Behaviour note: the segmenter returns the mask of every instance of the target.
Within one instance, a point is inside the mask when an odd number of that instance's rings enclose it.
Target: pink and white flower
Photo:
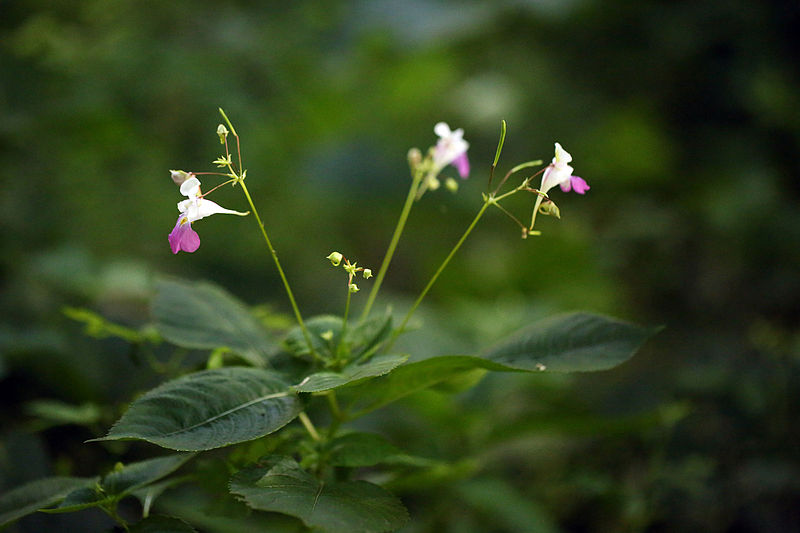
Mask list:
[[[591,188],[584,179],[580,177],[572,175],[574,168],[568,164],[572,162],[572,156],[567,151],[563,149],[559,142],[555,142],[555,155],[551,163],[544,171],[540,188],[540,192],[545,194],[557,184],[565,192],[569,192],[572,190],[579,194],[583,194]]]
[[[434,131],[440,138],[435,147],[433,153],[433,163],[436,175],[446,166],[452,164],[457,170],[461,178],[467,178],[470,171],[469,161],[466,153],[469,147],[469,143],[463,139],[464,130],[460,128],[452,131],[447,123],[443,122],[439,122],[434,126]]]
[[[192,229],[191,223],[214,214],[232,214],[243,216],[248,214],[224,208],[213,202],[202,197],[200,193],[200,182],[194,175],[182,182],[180,189],[181,194],[189,198],[176,204],[180,214],[174,227],[168,238],[172,252],[176,255],[179,251],[194,252],[199,248],[200,242],[198,234]]]

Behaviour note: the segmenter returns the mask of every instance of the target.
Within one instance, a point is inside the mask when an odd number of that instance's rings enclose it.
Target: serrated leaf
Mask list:
[[[379,486],[363,481],[354,481],[327,483],[321,482],[303,470],[294,460],[284,457],[271,457],[263,463],[244,469],[233,476],[230,485],[231,492],[239,496],[246,504],[255,509],[282,513],[297,517],[309,527],[327,533],[382,533],[400,528],[408,519],[407,511],[399,500]]]
[[[500,343],[482,356],[487,359],[515,370],[533,371],[580,372],[607,370],[628,360],[649,337],[656,333],[659,329],[645,328],[612,318],[586,313],[571,313],[548,318],[523,329],[507,340]]]
[[[83,487],[70,492],[56,508],[47,510],[47,512],[58,513],[73,512],[118,500],[138,489],[166,476],[173,472],[195,454],[174,454],[168,456],[155,458],[132,463],[122,466],[106,475],[96,487]]]
[[[268,359],[278,351],[278,345],[246,305],[219,287],[206,282],[192,282],[167,278],[157,281],[157,292],[152,305],[152,313],[158,330],[165,339],[177,345],[188,348],[211,349],[226,347],[243,358],[252,365],[261,367],[266,366]]]
[[[402,455],[402,451],[393,445],[380,435],[369,433],[356,432],[344,435],[333,440],[330,445],[329,454],[329,463],[334,466],[355,467],[364,467],[376,465],[396,456]]]
[[[357,417],[410,394],[449,380],[468,377],[476,369],[512,372],[542,372],[546,371],[569,372],[606,370],[629,359],[646,340],[659,329],[646,328],[606,317],[584,313],[575,313],[552,317],[529,326],[489,351],[482,357],[464,356],[440,356],[400,366],[389,374],[347,389],[352,408],[358,409]]]
[[[97,482],[97,478],[53,477],[49,477],[30,482],[11,490],[0,496],[0,527],[29,514],[57,503],[75,490],[92,486]]]
[[[353,364],[346,367],[340,372],[323,371],[310,375],[292,388],[298,392],[318,392],[333,389],[365,379],[383,375],[390,372],[408,359],[408,355],[383,355],[375,357],[363,364]]]
[[[148,517],[133,525],[129,529],[130,533],[197,533],[197,530],[179,518],[161,515],[154,515]]]
[[[279,429],[296,417],[301,409],[300,401],[288,385],[274,372],[264,369],[241,367],[227,367],[193,373],[163,384],[135,400],[121,419],[114,424],[107,436],[96,440],[140,439],[167,448],[182,451],[199,451],[217,448],[262,437]]]

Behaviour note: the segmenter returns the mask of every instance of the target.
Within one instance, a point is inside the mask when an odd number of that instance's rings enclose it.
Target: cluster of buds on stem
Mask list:
[[[348,274],[348,291],[352,294],[358,292],[359,290],[358,286],[352,281],[359,271],[364,279],[372,278],[372,270],[368,268],[358,267],[356,262],[352,263],[339,252],[332,252],[327,258],[335,268],[341,265]]]

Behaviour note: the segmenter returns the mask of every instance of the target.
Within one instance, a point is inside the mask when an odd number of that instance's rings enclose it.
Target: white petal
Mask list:
[[[565,150],[561,147],[560,143],[556,142],[555,145],[555,156],[553,160],[553,164],[569,164],[572,160],[572,156]]]
[[[197,196],[199,189],[200,185],[200,181],[195,177],[193,177],[188,179],[181,184],[180,191],[182,195],[186,196],[191,198]]]
[[[188,210],[190,205],[193,201],[194,200],[189,199],[179,202],[177,205],[178,210],[182,213],[187,211]]]
[[[444,122],[440,122],[435,125],[434,130],[435,134],[440,137],[443,138],[449,137],[451,135],[451,131],[449,125]],[[463,136],[463,130],[462,133]]]
[[[239,212],[224,208],[212,201],[204,199],[200,199],[198,202],[198,220],[215,214],[239,214]]]

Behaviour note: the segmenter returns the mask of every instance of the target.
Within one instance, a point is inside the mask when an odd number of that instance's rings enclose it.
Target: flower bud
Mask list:
[[[171,177],[175,184],[179,186],[181,185],[188,179],[193,175],[193,174],[185,172],[181,170],[170,170]]]
[[[408,152],[407,157],[409,165],[412,170],[416,170],[417,167],[421,164],[422,160],[422,155],[421,151],[417,148],[411,148]]]
[[[359,289],[355,283],[350,283],[348,287],[349,292],[351,293],[355,293],[359,291]]]
[[[372,273],[371,269],[365,268],[362,273],[364,279],[368,279],[372,277]]]
[[[220,143],[223,144],[225,143],[225,140],[229,132],[226,127],[222,124],[219,124],[217,130],[217,135],[218,135],[220,139]]]
[[[343,258],[342,254],[338,252],[333,252],[326,258],[330,260],[333,266],[339,266]]]
[[[324,340],[325,340],[329,342],[333,339],[335,333],[331,330],[327,330],[319,335]]]
[[[455,179],[448,177],[445,182],[445,186],[450,192],[455,193],[457,192],[459,187],[458,183]]]
[[[541,204],[539,208],[539,213],[543,215],[554,216],[560,220],[560,211],[556,204],[551,200],[544,200]]]

